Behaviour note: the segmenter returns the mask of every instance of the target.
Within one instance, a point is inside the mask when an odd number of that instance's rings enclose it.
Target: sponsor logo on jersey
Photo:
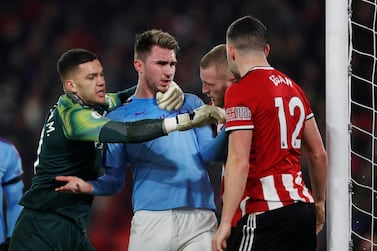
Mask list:
[[[228,121],[250,120],[251,118],[251,113],[249,108],[247,107],[230,107],[232,108],[227,108],[226,111],[227,118],[225,119]]]

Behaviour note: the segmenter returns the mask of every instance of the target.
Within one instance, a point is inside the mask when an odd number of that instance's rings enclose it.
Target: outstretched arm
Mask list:
[[[55,180],[62,182],[67,182],[66,184],[55,189],[56,192],[65,192],[79,194],[89,194],[102,196],[106,196],[113,195],[120,192],[124,185],[125,181],[126,168],[114,168],[106,167],[104,175],[103,175],[94,180],[85,181],[78,177],[74,176],[57,176]]]
[[[109,143],[136,143],[148,141],[167,134],[176,130],[181,131],[189,130],[193,128],[202,127],[216,122],[225,118],[225,112],[221,109],[217,107],[205,105],[190,113],[180,114],[173,118],[141,120],[132,122],[118,122],[109,120],[100,130],[99,139],[100,142]]]

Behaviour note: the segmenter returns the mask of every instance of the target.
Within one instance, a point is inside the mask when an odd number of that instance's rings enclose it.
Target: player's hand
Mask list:
[[[194,110],[194,116],[192,120],[192,123],[193,127],[202,127],[209,124],[213,124],[219,122],[217,121],[221,121],[225,120],[226,116],[225,110],[221,108],[216,106],[208,105],[204,105]]]
[[[214,251],[222,251],[226,250],[227,246],[227,240],[229,237],[231,233],[231,226],[227,224],[223,224],[221,223],[218,229],[212,239],[212,246],[211,250]]]
[[[199,108],[195,109],[192,113],[181,114],[177,116],[177,130],[180,131],[188,130],[194,128],[202,127],[206,125],[217,123],[220,119],[221,120],[225,119],[226,115],[224,110],[216,106],[204,105]]]
[[[175,83],[177,82],[172,81],[169,86],[168,90],[165,93],[159,92],[156,93],[156,97],[157,103],[160,109],[165,110],[165,109],[169,111],[179,109],[182,105],[184,101],[184,94],[181,88]]]
[[[55,179],[60,182],[67,182],[65,185],[55,188],[56,193],[57,192],[64,192],[78,194],[89,194],[93,193],[93,187],[90,183],[83,180],[82,179],[75,176],[57,176]]]
[[[323,201],[317,201],[319,202],[315,202],[316,220],[316,234],[318,234],[323,228],[325,221],[325,202]]]

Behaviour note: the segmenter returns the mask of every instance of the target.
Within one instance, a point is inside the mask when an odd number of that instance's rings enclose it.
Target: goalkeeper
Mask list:
[[[104,143],[109,142],[135,143],[150,140],[167,134],[176,130],[187,130],[195,126],[202,126],[208,123],[212,123],[219,118],[212,107],[205,107],[194,114],[181,114],[165,119],[154,119],[131,122],[115,122],[104,116],[108,110],[112,109],[128,98],[135,89],[128,90],[115,94],[105,94],[105,83],[102,66],[97,56],[91,52],[81,49],[72,49],[63,54],[58,61],[57,68],[62,81],[65,94],[60,97],[56,105],[51,108],[43,127],[38,147],[34,170],[35,174],[30,189],[25,193],[20,202],[24,207],[17,221],[10,244],[10,250],[20,251],[76,250],[93,250],[87,235],[88,214],[93,200],[93,195],[78,195],[55,192],[55,188],[59,187],[63,184],[54,179],[59,175],[71,175],[80,177],[85,180],[94,179],[98,176],[101,165],[101,151]],[[183,97],[179,88],[170,80],[165,90],[167,95],[161,94],[159,101],[163,106],[171,109],[181,105]],[[174,89],[168,90],[168,85]]]

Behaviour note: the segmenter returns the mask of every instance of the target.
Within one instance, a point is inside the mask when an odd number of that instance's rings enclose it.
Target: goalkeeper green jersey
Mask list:
[[[60,97],[58,101],[50,110],[43,126],[37,152],[37,158],[34,165],[34,175],[30,189],[26,191],[20,202],[24,207],[36,210],[46,210],[69,218],[82,226],[86,226],[89,210],[93,199],[92,195],[55,192],[54,188],[64,185],[54,179],[57,175],[72,176],[77,176],[85,180],[93,180],[98,176],[101,164],[101,155],[104,143],[99,143],[99,139],[110,142],[117,138],[121,142],[127,142],[127,137],[137,142],[165,135],[162,129],[162,120],[141,121],[144,127],[139,124],[133,126],[129,123],[114,122],[102,115],[122,102],[116,94],[107,94],[107,104],[95,108],[84,105],[75,95],[64,94]]]

